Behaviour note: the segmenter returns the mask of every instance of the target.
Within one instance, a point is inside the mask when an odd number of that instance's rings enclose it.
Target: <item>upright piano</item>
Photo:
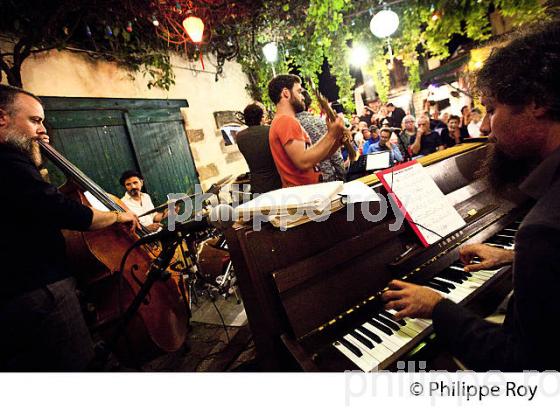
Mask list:
[[[356,206],[351,222],[347,220],[348,208],[335,212],[325,221],[308,223],[283,231],[266,224],[257,232],[247,225],[237,224],[225,232],[260,364],[267,370],[279,370],[287,357],[293,358],[304,371],[338,371],[358,369],[365,371],[395,368],[397,361],[410,353],[433,333],[431,321],[419,319],[396,320],[391,311],[384,310],[380,296],[391,280],[396,278],[431,287],[455,302],[467,305],[482,314],[488,314],[511,289],[511,271],[509,267],[470,274],[464,271],[459,261],[459,248],[464,244],[485,242],[512,249],[515,232],[528,205],[526,200],[518,193],[511,193],[507,199],[493,195],[485,180],[477,179],[476,174],[486,156],[488,145],[483,143],[470,143],[457,146],[419,159],[449,201],[466,221],[466,226],[428,247],[424,247],[406,221],[396,232],[388,228],[396,219],[390,207],[387,216],[377,222],[368,222]],[[387,194],[376,177],[372,175],[362,180],[383,196]],[[367,205],[371,214],[377,214],[380,204],[373,201]]]

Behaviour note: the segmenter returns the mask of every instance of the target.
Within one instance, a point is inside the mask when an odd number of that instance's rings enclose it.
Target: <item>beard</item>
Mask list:
[[[42,163],[42,158],[39,145],[35,138],[27,136],[21,133],[14,131],[8,130],[7,134],[5,138],[5,144],[9,145],[27,156],[38,168]]]
[[[508,196],[508,193],[516,189],[519,185],[539,163],[539,159],[534,157],[516,158],[509,156],[494,143],[488,144],[487,156],[479,170],[477,171],[476,176],[480,178],[485,178],[489,182],[490,188],[494,194],[504,197]]]
[[[296,114],[301,112],[305,111],[305,107],[304,103],[300,100],[299,100],[292,95],[289,101],[294,110]]]
[[[140,190],[138,189],[132,189],[128,190],[128,192],[129,196],[134,197],[138,197],[140,193]]]

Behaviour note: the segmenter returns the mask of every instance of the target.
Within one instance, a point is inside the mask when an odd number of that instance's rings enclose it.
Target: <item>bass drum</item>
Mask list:
[[[214,236],[199,243],[197,249],[197,256],[198,266],[203,277],[207,279],[207,281],[213,284],[216,284],[216,279],[223,274],[228,265],[230,258],[229,252],[221,247],[222,238],[218,236]]]

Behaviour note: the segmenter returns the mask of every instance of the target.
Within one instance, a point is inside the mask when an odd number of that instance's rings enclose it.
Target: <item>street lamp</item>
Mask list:
[[[350,64],[356,67],[361,67],[365,64],[366,64],[369,56],[368,53],[367,49],[363,46],[359,45],[355,45],[351,50],[350,55]]]
[[[274,64],[277,61],[278,57],[278,48],[276,43],[274,42],[270,42],[265,45],[262,49],[264,55],[267,62],[271,64],[274,78],[276,76]]]

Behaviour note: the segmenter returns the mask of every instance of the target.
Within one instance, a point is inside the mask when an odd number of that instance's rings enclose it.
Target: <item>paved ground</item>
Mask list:
[[[259,369],[255,362],[255,353],[250,331],[242,305],[236,303],[235,297],[229,297],[225,299],[218,297],[215,302],[215,307],[209,299],[204,297],[199,300],[199,306],[194,307],[190,330],[183,348],[176,352],[159,357],[144,365],[142,371],[154,372],[161,371],[191,372],[196,371],[206,372],[241,371],[255,371]],[[222,325],[216,307],[220,312],[227,326]],[[229,326],[232,322],[239,326]]]

